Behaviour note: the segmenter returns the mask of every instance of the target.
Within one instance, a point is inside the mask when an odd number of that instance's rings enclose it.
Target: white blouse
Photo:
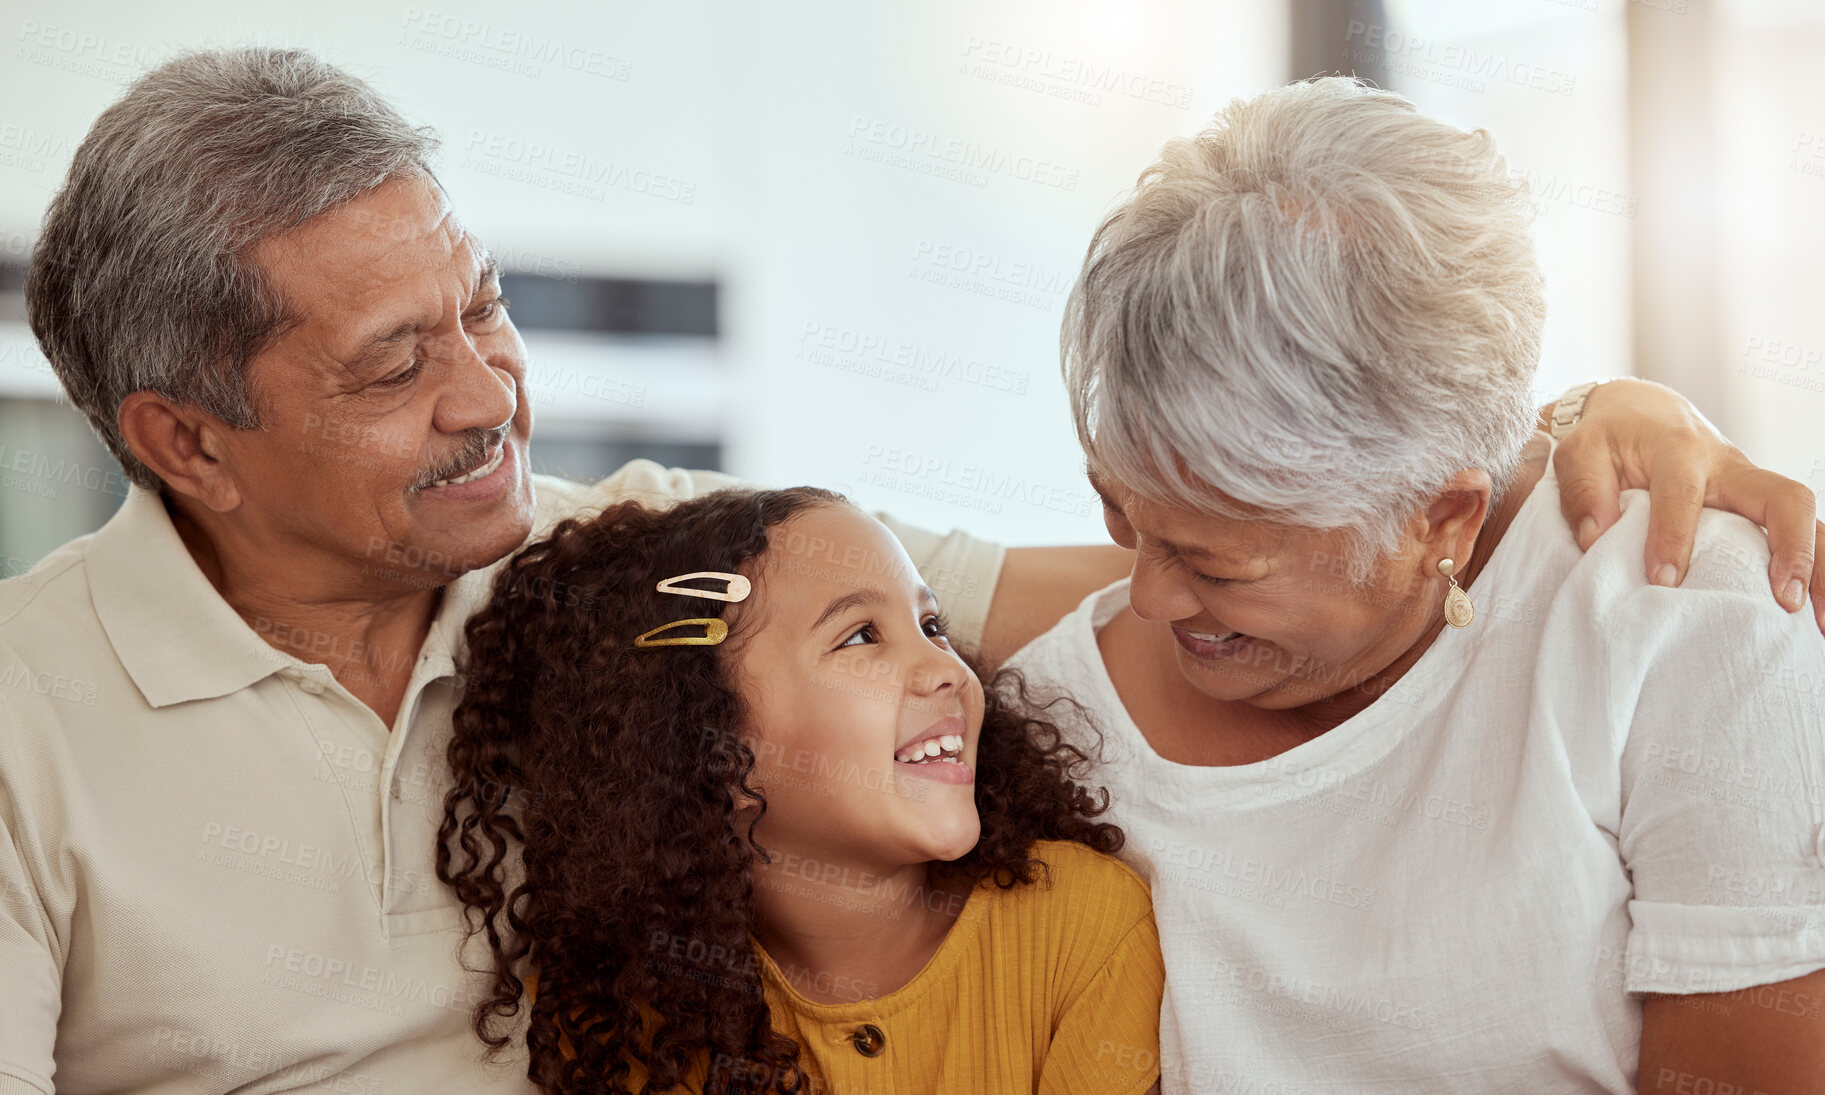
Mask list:
[[[1728,993],[1797,977],[1825,966],[1825,646],[1809,612],[1784,613],[1768,594],[1766,538],[1746,519],[1706,509],[1683,588],[1650,587],[1643,572],[1648,495],[1625,491],[1621,521],[1584,555],[1561,519],[1557,483],[1549,468],[1469,591],[1478,616],[1467,630],[1447,629],[1388,693],[1340,726],[1263,763],[1218,767],[1182,766],[1154,753],[1122,706],[1100,656],[1095,634],[1127,604],[1127,580],[1100,591],[1010,660],[1042,694],[1064,692],[1084,704],[1101,727],[1103,766],[1089,778],[1109,786],[1129,861],[1151,883],[1168,975],[1162,1019],[1163,1087],[1169,1093],[1635,1091],[1643,993]],[[1821,1000],[1765,989],[1769,1006],[1818,1015]],[[1094,740],[1081,721],[1065,723],[1074,739]]]

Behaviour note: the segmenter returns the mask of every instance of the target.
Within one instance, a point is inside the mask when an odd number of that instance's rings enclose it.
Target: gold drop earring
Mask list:
[[[1447,558],[1439,561],[1437,565],[1438,570],[1450,583],[1450,588],[1447,593],[1444,606],[1446,621],[1454,628],[1465,628],[1473,621],[1475,613],[1473,604],[1467,595],[1454,579],[1455,565],[1451,559]]]

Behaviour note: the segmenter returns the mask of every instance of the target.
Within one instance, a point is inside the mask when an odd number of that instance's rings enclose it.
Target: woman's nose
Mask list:
[[[1132,610],[1142,619],[1161,622],[1187,618],[1202,611],[1202,604],[1185,581],[1167,572],[1162,562],[1143,553],[1137,553],[1131,579],[1129,594]]]

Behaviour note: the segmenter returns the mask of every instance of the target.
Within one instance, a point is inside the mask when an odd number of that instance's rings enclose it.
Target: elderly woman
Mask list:
[[[1151,882],[1169,978],[1161,1026],[1167,1092],[1814,1091],[1825,1085],[1825,715],[1825,643],[1806,615],[1785,613],[1765,595],[1766,542],[1745,518],[1706,511],[1683,592],[1650,583],[1641,568],[1649,498],[1626,491],[1621,519],[1585,554],[1560,519],[1558,483],[1528,404],[1545,311],[1524,193],[1488,139],[1421,117],[1399,96],[1328,77],[1234,104],[1196,139],[1172,142],[1094,237],[1065,322],[1065,374],[1087,463],[1114,540],[1137,551],[1132,575],[1096,593],[1008,664],[1089,708],[1072,730],[1099,748],[1130,859]]]

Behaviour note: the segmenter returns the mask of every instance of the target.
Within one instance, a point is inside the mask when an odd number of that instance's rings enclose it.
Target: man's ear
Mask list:
[[[148,389],[132,392],[121,402],[116,420],[130,452],[157,475],[170,490],[194,499],[215,512],[229,512],[241,504],[239,487],[225,460],[227,455],[226,436],[231,428],[211,413],[191,404],[179,403]]]

